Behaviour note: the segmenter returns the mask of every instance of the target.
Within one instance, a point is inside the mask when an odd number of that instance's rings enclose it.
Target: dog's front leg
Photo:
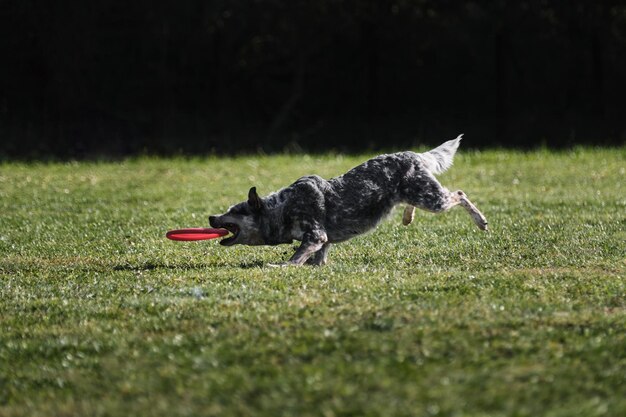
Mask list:
[[[328,254],[331,243],[328,242],[323,245],[321,249],[314,253],[306,262],[307,265],[322,266],[327,263]]]
[[[411,205],[407,205],[403,213],[403,217],[402,221],[403,225],[407,226],[412,223],[413,219],[414,219],[415,207]]]
[[[294,254],[287,263],[290,265],[302,265],[315,253],[322,249],[322,248],[327,241],[327,234],[322,230],[313,230],[304,234],[301,244]]]

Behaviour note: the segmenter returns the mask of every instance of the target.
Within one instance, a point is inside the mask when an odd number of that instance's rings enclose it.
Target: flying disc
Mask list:
[[[205,240],[212,239],[224,236],[230,233],[227,229],[207,228],[186,228],[184,229],[180,229],[168,231],[166,234],[166,237],[171,240],[184,241],[188,241]]]

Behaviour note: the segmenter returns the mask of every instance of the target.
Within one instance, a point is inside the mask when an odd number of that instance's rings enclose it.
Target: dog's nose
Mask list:
[[[214,223],[216,219],[216,216],[209,216],[209,224],[213,227],[214,227]]]

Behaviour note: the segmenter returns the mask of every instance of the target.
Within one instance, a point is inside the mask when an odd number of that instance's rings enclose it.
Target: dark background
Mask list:
[[[163,1],[159,0],[66,2],[60,1],[0,0],[0,156],[4,158],[73,158],[137,154],[220,153],[292,150],[373,150],[437,144],[464,131],[466,146],[560,147],[578,144],[622,145],[626,137],[626,5],[621,1],[447,1],[425,0],[367,1],[293,0]]]

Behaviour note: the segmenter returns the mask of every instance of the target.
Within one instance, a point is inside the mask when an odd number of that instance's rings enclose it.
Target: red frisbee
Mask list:
[[[166,237],[171,240],[184,241],[191,241],[212,239],[224,236],[230,233],[227,229],[205,228],[186,228],[184,229],[180,229],[168,231],[166,234]]]

